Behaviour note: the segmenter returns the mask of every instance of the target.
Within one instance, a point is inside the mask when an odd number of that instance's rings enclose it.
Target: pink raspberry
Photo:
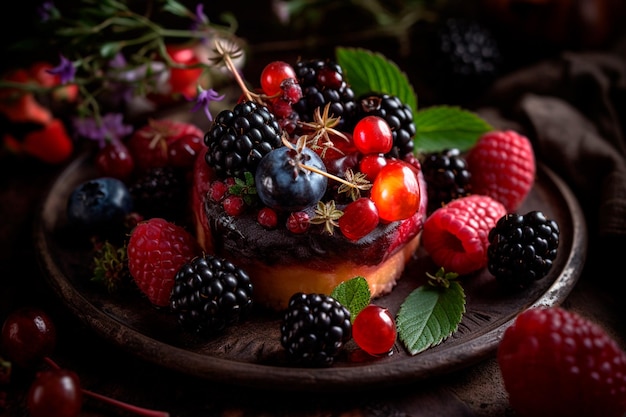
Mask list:
[[[505,131],[494,131],[484,134],[468,152],[466,159],[471,176],[471,184],[473,193],[487,195],[501,202],[509,212],[515,212],[531,190],[535,179],[536,165],[532,145],[528,138],[511,130]]]
[[[468,274],[486,267],[488,259],[487,250],[489,245],[488,236],[490,231],[501,217],[507,213],[503,204],[488,196],[475,194],[465,197],[461,197],[434,211],[425,221],[422,234],[422,246],[429,254],[434,262],[449,272],[455,272],[461,275]]]

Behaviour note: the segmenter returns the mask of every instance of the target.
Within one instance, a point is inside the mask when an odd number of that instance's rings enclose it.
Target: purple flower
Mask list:
[[[37,8],[37,12],[41,21],[43,22],[47,22],[48,21],[52,18],[55,11],[55,6],[53,2],[51,1],[45,1]]]
[[[70,61],[62,55],[60,55],[60,63],[57,67],[47,70],[48,73],[55,75],[59,75],[62,84],[68,83],[74,80],[76,69],[71,61]]]
[[[220,101],[226,96],[220,95],[213,89],[205,90],[202,87],[198,86],[198,94],[196,98],[196,103],[191,111],[194,112],[198,111],[201,107],[203,109],[205,114],[209,121],[212,121],[213,119],[209,109],[210,103],[213,101]]]
[[[191,29],[195,31],[200,29],[208,24],[208,18],[204,12],[204,4],[200,3],[199,2],[196,6],[195,17],[194,21],[192,25]]]
[[[123,124],[123,115],[120,113],[108,113],[101,117],[99,121],[94,118],[75,118],[73,121],[74,130],[78,135],[97,142],[99,147],[102,148],[106,145],[107,141],[115,142],[119,141],[124,137],[132,133],[132,126]]]

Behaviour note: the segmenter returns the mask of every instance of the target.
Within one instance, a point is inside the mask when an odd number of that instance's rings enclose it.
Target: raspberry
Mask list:
[[[261,158],[271,150],[282,146],[282,130],[275,117],[265,106],[249,101],[244,101],[236,105],[233,110],[224,110],[218,114],[213,124],[204,137],[204,143],[209,148],[205,156],[207,164],[213,168],[218,175],[222,177],[230,176],[243,178],[245,171],[254,173]]]
[[[443,205],[455,199],[469,195],[471,188],[471,174],[467,168],[467,164],[464,157],[460,153],[459,149],[445,149],[444,151],[427,154],[421,165],[424,177],[428,186],[427,188],[428,196],[428,211],[432,212]]]
[[[238,322],[245,317],[251,310],[253,303],[252,299],[253,287],[247,272],[227,260],[208,255],[204,255],[193,259],[182,266],[175,275],[175,282],[171,293],[170,304],[172,311],[176,313],[179,324],[184,328],[208,336],[218,333],[228,326]]]
[[[541,211],[532,211],[523,215],[510,213],[499,219],[495,227],[489,232],[488,269],[496,278],[500,282],[508,288],[526,288],[533,282],[542,278],[549,272],[556,257],[559,240],[559,229],[556,221],[547,219]]]
[[[480,195],[471,195],[454,200],[432,213],[425,221],[422,236],[422,245],[437,265],[442,267],[449,272],[455,272],[462,275],[476,271],[487,266],[488,234],[499,219],[507,213],[502,204],[488,196]]]
[[[626,354],[600,326],[577,314],[558,307],[536,307],[522,312],[504,333],[496,355],[504,384],[509,396],[510,405],[520,417],[596,417],[621,417],[626,411]]]
[[[141,292],[145,294],[150,302],[156,306],[161,307],[168,305],[175,275],[180,267],[194,257],[200,254],[200,248],[194,237],[183,228],[162,218],[152,218],[137,225],[131,233],[127,247],[128,265],[130,273]]]
[[[536,167],[532,145],[528,138],[508,129],[507,131],[494,131],[483,134],[468,152],[466,159],[471,176],[472,193],[488,195],[504,204],[508,212],[515,212],[531,190],[535,179]]]
[[[321,294],[312,294],[296,293],[291,297],[281,323],[281,345],[285,348],[290,359],[305,366],[327,366],[332,365],[335,359],[343,349],[352,336],[352,327],[349,311],[335,299],[327,295]]]
[[[343,125],[347,125],[352,118],[356,109],[356,104],[354,92],[343,78],[343,70],[340,65],[330,60],[321,60],[314,59],[306,61],[298,61],[294,67],[303,97],[292,106],[295,112],[299,115],[299,119],[304,122],[313,122],[315,111],[319,108],[321,112],[327,104],[330,104],[329,115],[340,120],[336,128],[340,129]]]
[[[356,122],[367,116],[373,115],[381,117],[388,123],[392,131],[393,145],[392,149],[387,154],[387,156],[399,159],[403,159],[408,155],[412,155],[414,150],[414,145],[413,138],[416,133],[416,127],[413,120],[413,114],[411,108],[402,102],[398,97],[386,94],[378,93],[372,93],[361,96],[357,101],[356,114],[354,118]]]

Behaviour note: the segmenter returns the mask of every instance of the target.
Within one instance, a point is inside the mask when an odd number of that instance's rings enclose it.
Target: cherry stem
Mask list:
[[[300,163],[297,165],[301,168],[311,171],[329,178],[341,183],[352,188],[362,189],[361,187],[343,179],[339,177],[317,168],[316,167]]]
[[[121,409],[143,417],[168,417],[171,415],[167,412],[149,409],[129,404],[86,389],[81,387],[81,391],[85,395],[117,407]],[[50,358],[47,357],[43,360],[51,367],[58,370],[62,368]]]

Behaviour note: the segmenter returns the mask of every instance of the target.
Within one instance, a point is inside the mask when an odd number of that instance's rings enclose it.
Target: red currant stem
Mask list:
[[[93,398],[117,407],[122,410],[130,412],[142,417],[168,417],[171,415],[167,412],[149,409],[136,406],[105,396],[83,388],[81,388],[82,394]],[[61,369],[61,367],[49,357],[45,357],[44,360],[49,366],[55,369]]]

